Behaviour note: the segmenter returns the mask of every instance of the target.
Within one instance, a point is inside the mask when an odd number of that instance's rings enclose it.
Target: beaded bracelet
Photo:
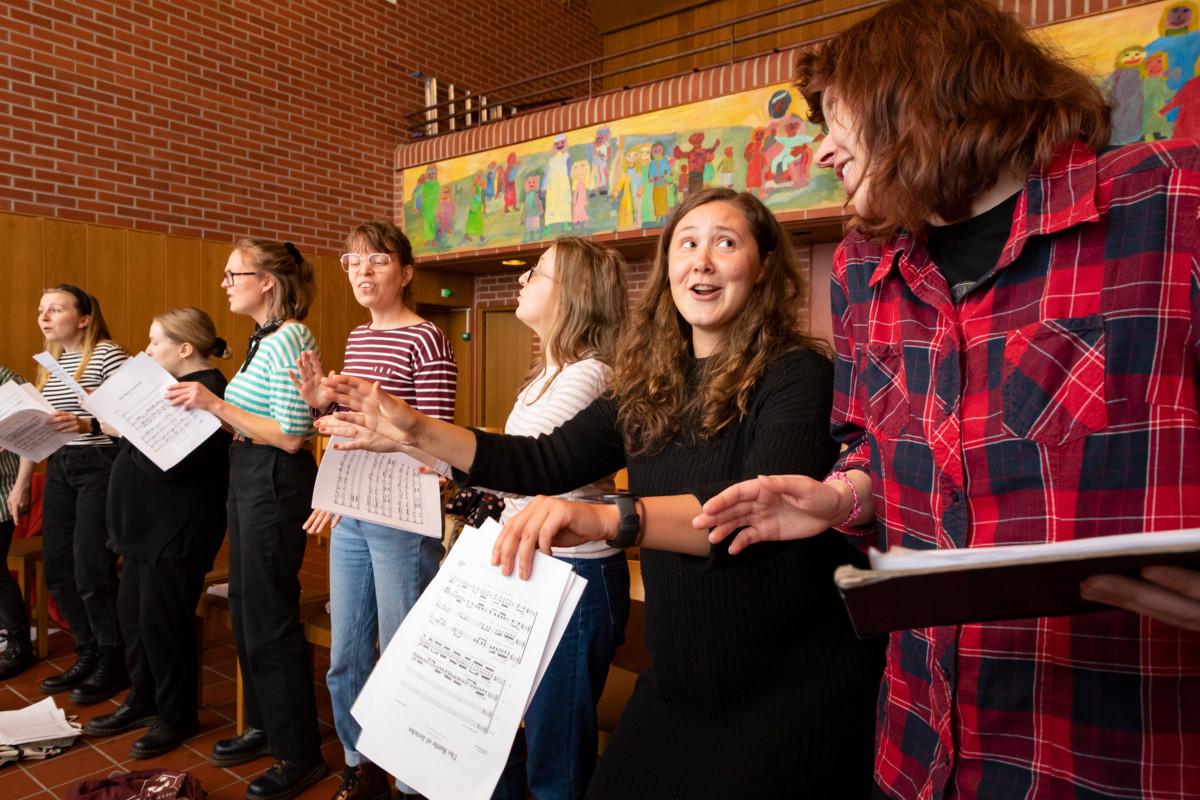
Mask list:
[[[828,475],[824,480],[824,483],[830,483],[836,480],[841,480],[850,488],[853,502],[850,510],[846,517],[837,527],[844,526],[849,524],[861,514],[861,507],[857,490],[845,470],[836,470]]]

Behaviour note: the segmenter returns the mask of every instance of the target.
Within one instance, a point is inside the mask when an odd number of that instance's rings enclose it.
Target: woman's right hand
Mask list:
[[[289,369],[288,374],[291,381],[304,401],[312,408],[323,411],[329,408],[335,401],[335,397],[332,391],[322,385],[323,368],[319,357],[315,351],[305,350],[297,359],[295,371]],[[329,378],[335,374],[331,370]]]
[[[31,487],[27,482],[23,485],[19,482],[13,486],[6,499],[6,503],[9,514],[15,524],[19,524],[21,516],[28,514],[31,507]]]
[[[319,509],[313,509],[311,515],[301,528],[310,534],[318,534],[328,525],[331,530],[338,525],[341,519],[341,515]]]
[[[90,424],[81,417],[66,411],[55,411],[45,423],[58,432],[83,434],[90,432]]]
[[[736,530],[742,528],[728,548],[731,555],[757,542],[799,539],[814,536],[840,523],[846,518],[853,500],[845,498],[837,485],[798,475],[762,476],[733,485],[707,501],[693,523],[695,528],[710,528],[709,541],[715,545]]]
[[[400,398],[383,392],[378,383],[343,374],[334,374],[322,379],[321,384],[331,392],[337,402],[377,422],[368,426],[371,430],[410,444],[415,440],[422,418],[421,414]]]
[[[346,441],[335,441],[330,446],[338,450],[366,450],[374,452],[407,452],[410,448],[409,440],[403,438],[400,432],[388,423],[377,416],[358,412],[337,412],[317,419],[315,425],[322,435],[338,437]]]

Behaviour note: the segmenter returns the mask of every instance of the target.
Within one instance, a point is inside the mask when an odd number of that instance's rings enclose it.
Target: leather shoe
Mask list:
[[[92,674],[98,662],[98,649],[94,646],[89,646],[78,650],[76,661],[65,671],[59,674],[47,677],[40,682],[39,687],[42,692],[48,694],[53,694],[72,689],[80,684]]]
[[[346,766],[342,774],[342,781],[332,800],[391,800],[391,788],[386,774],[376,765],[370,762],[364,762],[356,766]]]
[[[109,699],[129,685],[123,647],[117,645],[100,648],[96,666],[91,675],[71,691],[70,700],[79,705],[92,705]]]
[[[28,625],[15,628],[11,628],[6,631],[6,648],[0,656],[0,680],[7,680],[16,676],[33,664],[36,659],[31,641]]]
[[[174,749],[196,733],[198,729],[198,721],[194,720],[180,726],[164,722],[157,722],[146,734],[135,741],[131,747],[130,754],[133,759],[146,759],[162,755]]]
[[[265,773],[249,784],[245,796],[246,800],[290,800],[321,779],[328,773],[328,768],[319,757],[314,759],[283,761],[279,762]]]
[[[157,717],[152,713],[133,708],[123,703],[113,713],[96,717],[86,723],[83,729],[84,734],[91,736],[110,736],[126,732],[132,729],[151,726],[157,724]]]
[[[267,735],[265,731],[248,726],[240,736],[220,740],[215,743],[209,760],[211,764],[222,767],[235,766],[254,760],[269,753]]]

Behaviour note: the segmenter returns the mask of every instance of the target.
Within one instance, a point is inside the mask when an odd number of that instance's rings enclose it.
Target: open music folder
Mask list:
[[[1144,567],[1161,565],[1200,568],[1200,528],[1180,531],[1126,534],[1053,543],[964,549],[871,551],[871,570],[843,564],[833,575],[858,635],[863,638],[888,631],[956,624],[1084,613],[1112,608],[1082,599],[1079,587],[1083,580],[1098,573],[1135,575]]]

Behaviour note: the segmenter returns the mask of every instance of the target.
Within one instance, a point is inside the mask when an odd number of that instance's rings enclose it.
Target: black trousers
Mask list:
[[[11,544],[15,527],[12,519],[0,522],[0,628],[11,631],[28,628],[29,622],[26,606],[18,585],[7,568],[7,557]]]
[[[239,661],[242,670],[247,725],[266,730],[271,752],[280,761],[320,757],[313,679],[299,613],[300,582],[298,577],[308,538],[302,527],[310,512],[316,466],[309,451],[292,454],[270,446],[236,442],[231,445],[231,477],[228,506],[230,570],[229,599]]]
[[[48,461],[43,500],[43,541],[46,584],[75,636],[77,650],[95,645],[102,647],[120,646],[117,600],[116,554],[107,547],[107,492],[109,476],[117,451],[116,446],[63,446]]]
[[[124,559],[118,601],[121,628],[125,639],[126,658],[132,685],[124,703],[139,710],[156,713],[161,721],[178,726],[189,724],[197,718],[198,655],[195,628],[195,614],[203,584],[205,565],[201,558],[179,561],[160,559],[154,563],[127,554]]]

